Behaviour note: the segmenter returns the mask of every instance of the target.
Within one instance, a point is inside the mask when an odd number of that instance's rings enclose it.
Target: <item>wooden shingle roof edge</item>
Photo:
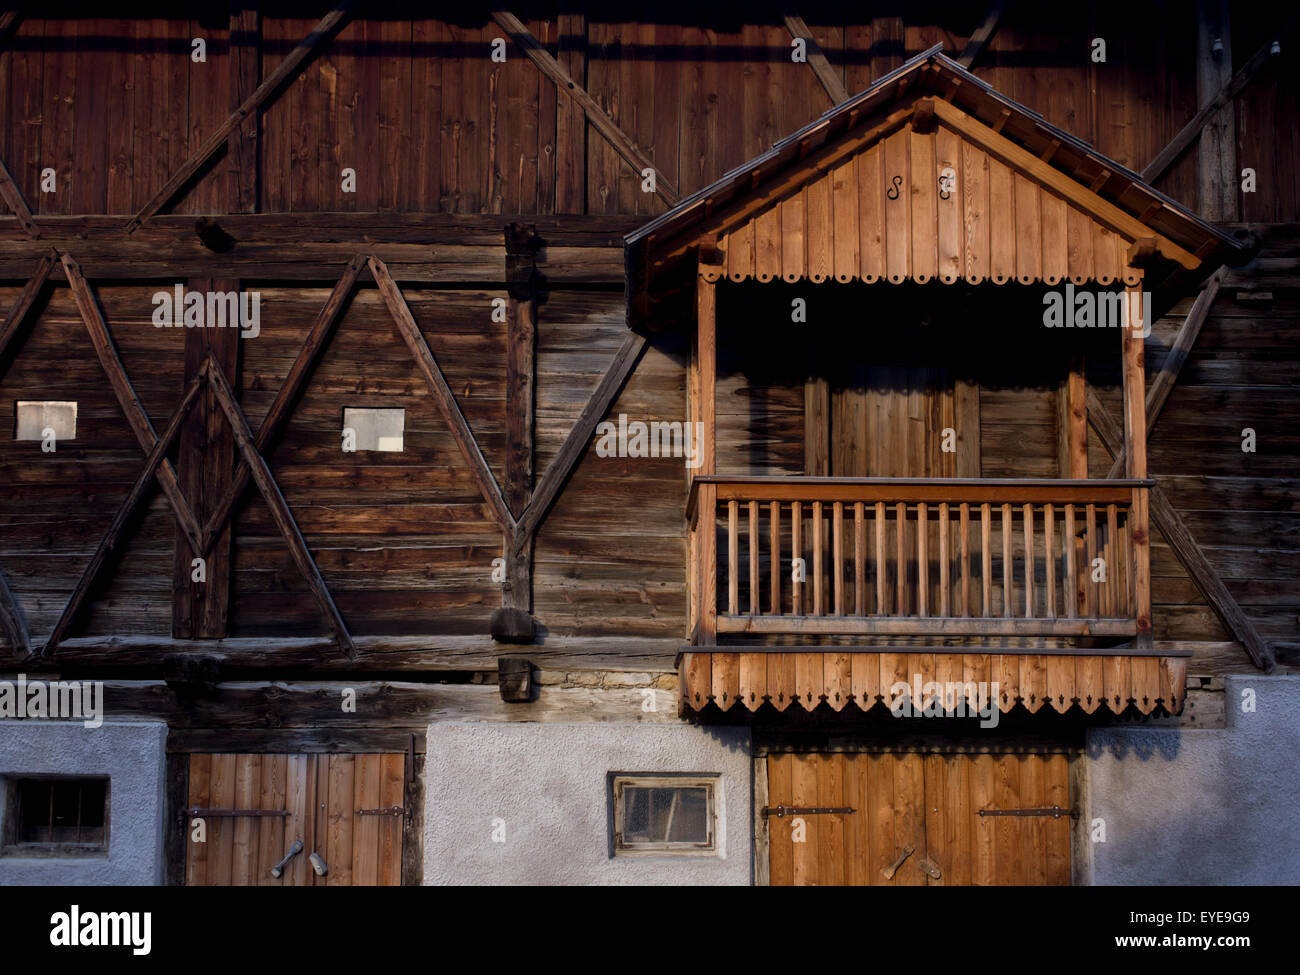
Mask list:
[[[1189,287],[1225,263],[1234,266],[1248,262],[1253,252],[1247,244],[1143,181],[1140,175],[1094,149],[1090,144],[1044,119],[1042,115],[1003,94],[942,53],[939,43],[906,61],[865,90],[823,113],[816,119],[624,237],[625,281],[628,325],[646,325],[643,297],[649,278],[651,256],[672,245],[676,251],[714,215],[756,192],[793,164],[878,116],[886,106],[917,90],[939,95],[960,109],[1036,155],[1051,147],[1050,165],[1161,236],[1201,258],[1198,270],[1178,275],[1178,286]]]

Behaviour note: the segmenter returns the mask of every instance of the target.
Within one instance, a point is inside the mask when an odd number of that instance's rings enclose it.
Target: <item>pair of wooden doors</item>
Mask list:
[[[190,761],[186,824],[187,884],[218,886],[400,885],[402,874],[406,756],[399,753],[367,754],[220,754],[192,754]],[[293,849],[297,842],[302,847],[285,862],[277,879],[271,872]],[[321,875],[313,863],[312,853],[325,870]]]
[[[766,757],[769,884],[780,885],[1068,885],[1071,881],[1071,829],[1068,763],[1066,754],[972,754],[903,752],[772,753]],[[1043,811],[1059,806],[1059,818]]]

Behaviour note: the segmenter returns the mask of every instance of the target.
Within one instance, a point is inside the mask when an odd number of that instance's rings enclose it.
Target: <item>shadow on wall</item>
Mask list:
[[[1093,884],[1172,885],[1300,884],[1300,782],[1294,774],[1294,757],[1300,749],[1300,675],[1272,676],[1227,677],[1227,727],[1221,730],[1199,729],[1110,728],[1089,730],[1087,737],[1086,810]]]

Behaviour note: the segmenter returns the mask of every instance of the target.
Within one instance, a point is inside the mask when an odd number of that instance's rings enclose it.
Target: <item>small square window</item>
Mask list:
[[[404,439],[404,408],[343,408],[343,442],[345,451],[349,448],[360,451],[402,452]]]
[[[611,775],[611,798],[613,813],[613,851],[616,856],[643,854],[674,855],[716,855],[718,851],[717,836],[718,776],[694,773],[666,775],[619,773]]]
[[[16,419],[15,441],[41,441],[46,438],[45,431],[52,428],[56,441],[73,440],[76,435],[77,401],[17,401],[15,409]]]
[[[6,783],[3,852],[9,855],[77,856],[106,853],[108,848],[109,817],[108,813],[109,779],[100,777],[31,777],[8,779]]]

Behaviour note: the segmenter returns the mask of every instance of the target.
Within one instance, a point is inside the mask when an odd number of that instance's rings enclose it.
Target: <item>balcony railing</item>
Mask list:
[[[692,544],[693,626],[699,644],[725,634],[1039,636],[1133,637],[1139,616],[1149,620],[1148,592],[1136,585],[1130,514],[1150,480],[913,479],[701,476],[694,480],[687,509]]]

